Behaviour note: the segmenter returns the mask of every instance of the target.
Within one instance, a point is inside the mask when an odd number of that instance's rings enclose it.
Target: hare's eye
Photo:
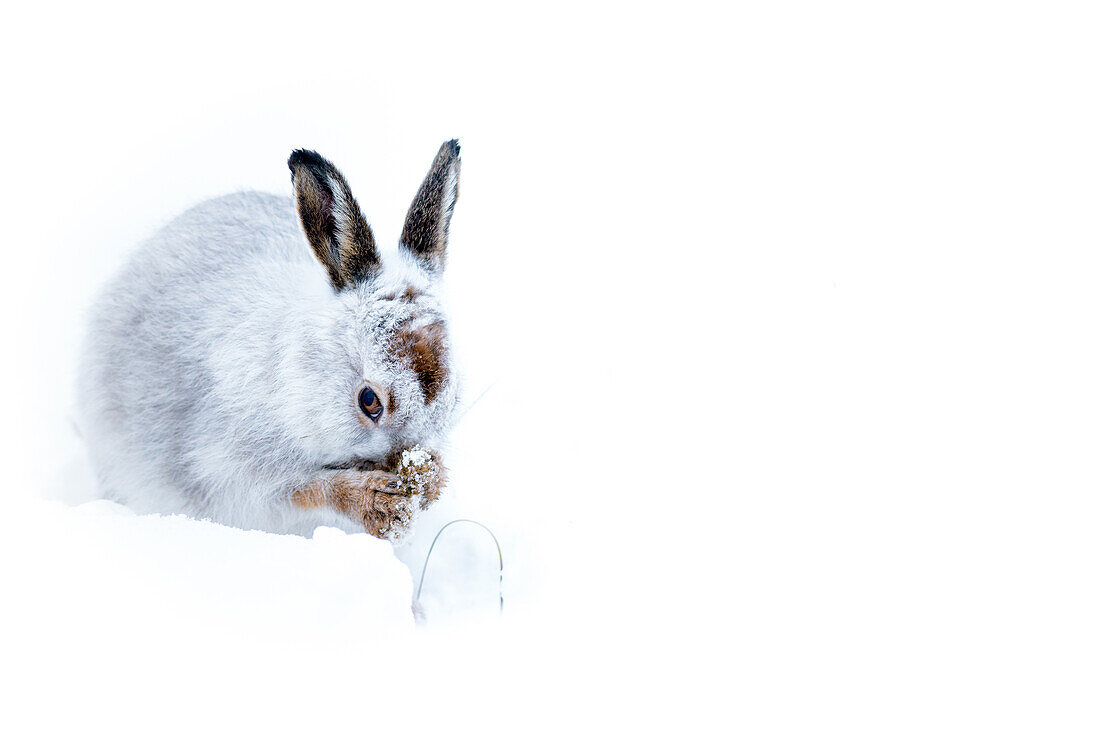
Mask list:
[[[362,411],[375,422],[381,417],[384,409],[376,393],[371,388],[367,387],[360,392],[359,399],[359,404]]]

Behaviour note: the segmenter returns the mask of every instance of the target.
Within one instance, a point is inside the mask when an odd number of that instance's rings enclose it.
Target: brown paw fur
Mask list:
[[[303,508],[316,508],[322,506],[329,506],[361,523],[367,532],[377,537],[394,541],[402,539],[410,530],[414,519],[422,504],[421,496],[402,494],[399,477],[395,474],[379,470],[363,471],[352,468],[332,472],[293,493],[291,501]]]

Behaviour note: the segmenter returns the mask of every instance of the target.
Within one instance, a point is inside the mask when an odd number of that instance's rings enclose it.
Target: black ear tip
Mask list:
[[[325,159],[313,150],[297,149],[292,152],[287,162],[289,167],[292,171],[297,167],[303,165],[322,165],[326,163]]]
[[[457,158],[460,153],[460,145],[458,139],[456,138],[445,142],[441,148],[441,152],[446,151],[453,157]]]

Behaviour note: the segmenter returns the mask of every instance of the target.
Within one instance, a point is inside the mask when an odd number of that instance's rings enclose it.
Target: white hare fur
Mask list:
[[[79,385],[81,429],[105,495],[143,512],[183,513],[239,527],[307,534],[322,523],[362,532],[362,516],[324,504],[302,505],[291,500],[296,490],[314,484],[356,461],[380,462],[393,452],[417,444],[437,456],[454,421],[459,392],[443,327],[445,313],[439,292],[450,214],[457,196],[458,146],[454,140],[444,145],[412,206],[397,253],[383,260],[343,178],[329,162],[305,150],[291,157],[296,198],[254,192],[236,193],[205,202],[180,215],[141,247],[94,304]],[[428,326],[445,336],[431,341],[435,381],[426,390],[422,372],[392,344]],[[358,399],[363,384],[375,385],[393,407],[376,422],[364,415]],[[374,533],[398,540],[404,529]],[[325,218],[310,229],[309,214]]]

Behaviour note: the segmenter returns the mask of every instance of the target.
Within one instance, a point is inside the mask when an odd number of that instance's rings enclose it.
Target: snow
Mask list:
[[[401,725],[415,729],[1094,730],[1100,596],[1097,590],[1100,381],[1097,184],[1100,156],[1095,12],[1085,4],[692,4],[663,11],[587,3],[488,10],[459,4],[250,8],[200,2],[170,16],[87,4],[64,11],[20,5],[1,53],[9,74],[5,238],[5,487],[0,725],[7,729],[316,729]],[[69,418],[76,346],[91,295],[141,238],[196,200],[244,188],[288,192],[287,153],[312,146],[342,167],[381,245],[395,243],[406,206],[441,141],[460,137],[464,164],[446,277],[456,346],[474,402],[446,454],[449,488],[402,548],[324,530],[311,539],[240,532],[179,517],[138,517],[96,499]],[[485,523],[504,552],[504,613],[499,612],[497,549],[479,526],[456,523],[438,538],[425,581],[420,626],[409,608],[429,544],[443,525],[461,517]]]
[[[434,464],[430,462],[432,456],[418,444],[411,448],[404,450],[398,464],[397,472],[401,479],[403,490],[415,495],[422,494],[426,491],[436,471]]]
[[[249,628],[251,633],[271,633],[290,627],[321,630],[337,638],[352,635],[364,624],[380,624],[399,634],[413,630],[409,600],[413,594],[409,574],[388,543],[363,534],[347,535],[335,528],[321,527],[311,538],[246,531],[181,516],[136,515],[127,508],[108,501],[93,501],[69,510],[57,502],[43,503],[28,513],[19,534],[27,534],[15,553],[49,560],[32,566],[34,575],[51,579],[35,603],[38,613],[57,614],[57,625],[76,623],[123,628],[143,627],[150,619],[185,618],[200,625]],[[38,587],[35,578],[20,577],[17,587]],[[69,616],[73,607],[81,609],[81,619]]]
[[[402,453],[401,462],[402,466],[419,466],[423,464],[431,458],[430,454],[419,445],[415,445],[413,448],[407,449]]]

